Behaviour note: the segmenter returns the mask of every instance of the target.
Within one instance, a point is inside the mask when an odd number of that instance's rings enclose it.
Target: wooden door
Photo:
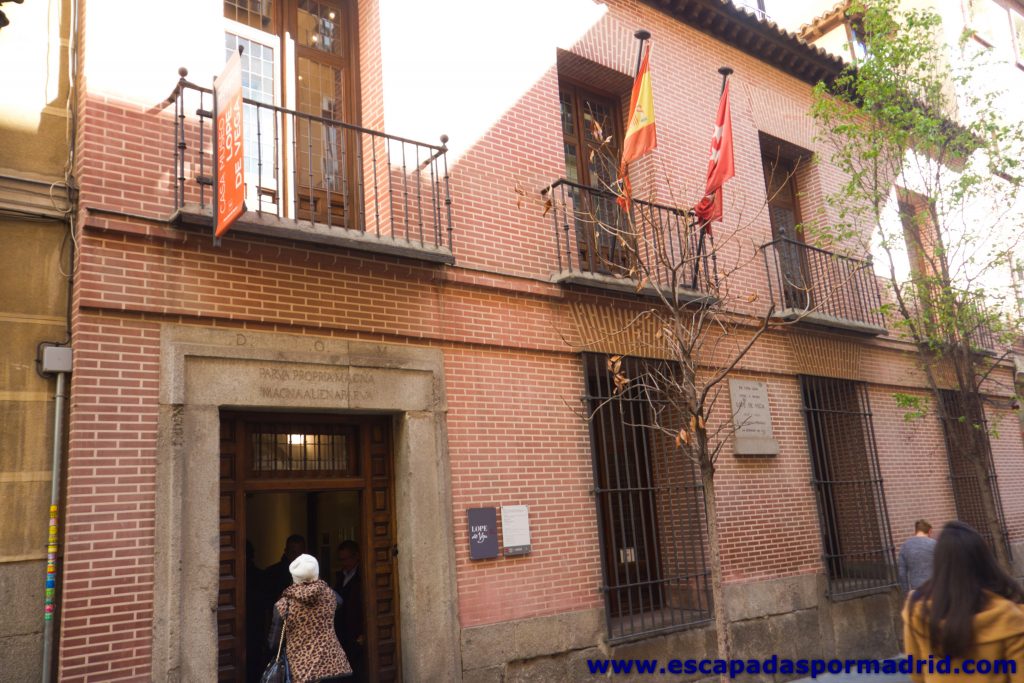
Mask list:
[[[245,569],[244,500],[243,480],[238,476],[239,472],[237,453],[240,440],[240,420],[222,419],[220,433],[220,465],[219,536],[220,541],[219,586],[217,603],[218,663],[218,681],[243,681],[246,654],[245,629],[245,596],[244,573]]]
[[[628,274],[630,270],[633,236],[628,217],[620,208],[613,191],[617,186],[620,151],[617,142],[621,140],[621,107],[615,97],[596,94],[566,82],[559,90],[567,180],[592,190],[575,187],[571,189],[576,230],[579,265],[582,270],[604,274]]]
[[[296,118],[294,124],[295,164],[294,175],[298,218],[341,227],[357,228],[359,195],[358,163],[361,141],[357,131],[337,124],[359,124],[358,90],[356,86],[357,57],[354,7],[352,3],[339,0],[290,0],[287,9],[295,38],[296,77],[295,86],[297,111],[308,116]]]
[[[801,220],[796,181],[796,164],[788,159],[763,156],[763,164],[765,176],[768,211],[779,264],[784,304],[786,308],[806,309],[813,305],[811,293],[812,283],[808,273],[807,253],[802,230],[800,226]]]
[[[367,610],[367,633],[369,640],[369,658],[371,662],[371,680],[383,683],[401,680],[399,641],[396,544],[392,479],[392,464],[390,431],[386,422],[379,420],[364,429],[369,457],[368,478],[369,495],[365,496],[366,516],[369,521],[368,556],[365,564],[368,571],[364,575],[368,580],[364,587]]]
[[[255,658],[248,650],[259,647],[266,633],[246,633],[246,493],[287,491],[295,493],[358,491],[364,504],[359,537],[362,554],[369,681],[401,681],[399,638],[398,589],[390,417],[293,416],[276,414],[265,416],[221,414],[220,467],[220,579],[217,614],[218,640],[218,680],[238,682],[257,679],[265,663],[262,650]],[[306,469],[282,469],[282,461],[260,455],[258,449],[266,444],[268,435],[290,437],[295,433],[317,434],[309,439],[319,457],[333,469],[318,470],[305,461]],[[335,443],[343,437],[355,452],[340,458]]]

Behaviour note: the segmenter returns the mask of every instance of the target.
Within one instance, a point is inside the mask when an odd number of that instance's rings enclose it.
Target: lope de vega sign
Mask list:
[[[221,237],[245,210],[244,159],[242,117],[242,78],[240,53],[234,52],[230,57],[220,77],[214,80],[214,110],[216,123],[215,136],[216,156],[215,160],[217,189],[215,195],[215,237]]]

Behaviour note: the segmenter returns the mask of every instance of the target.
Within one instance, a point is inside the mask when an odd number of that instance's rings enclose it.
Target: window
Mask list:
[[[867,55],[866,50],[865,42],[863,37],[864,33],[863,24],[861,18],[852,18],[845,23],[847,35],[847,41],[852,61],[855,64],[863,62]]]
[[[931,261],[935,246],[934,231],[929,217],[927,199],[921,195],[900,189],[898,193],[898,208],[912,273],[916,276],[931,277],[937,273]]]
[[[296,8],[297,26],[297,98],[296,109],[300,112],[328,120],[354,122],[352,59],[352,41],[344,30],[346,16],[341,4],[324,0],[298,0]],[[300,198],[299,217],[326,221],[329,214],[349,216],[354,200],[358,135],[353,131],[310,119],[298,123],[297,187]]]
[[[668,406],[633,382],[625,391],[616,391],[608,355],[585,354],[583,358],[586,386],[585,402],[591,414],[590,427],[595,490],[608,635],[611,642],[682,628],[711,620],[709,575],[706,562],[706,522],[700,473],[689,459],[680,456],[672,438],[651,427],[651,410],[657,410],[663,423]],[[666,362],[634,358],[621,359],[623,373],[634,379],[655,372],[670,372]]]
[[[883,486],[880,473],[867,388],[864,383],[822,377],[800,376],[803,409],[812,463],[812,481],[815,489],[830,598],[851,597],[892,586],[895,582],[894,554]]]
[[[1009,19],[1007,9],[994,0],[964,0],[965,19],[968,27],[973,30],[976,38],[987,46],[1006,45],[1007,24]]]
[[[575,221],[580,269],[602,274],[627,274],[629,269],[629,252],[622,239],[629,236],[628,217],[619,209],[614,191],[617,182],[620,153],[619,144],[622,139],[621,105],[615,98],[595,94],[574,85],[563,83],[560,89],[560,105],[567,179],[576,185],[571,192]]]
[[[974,38],[983,44],[997,50],[1001,59],[1008,55],[1018,67],[1024,69],[1024,11],[1019,4],[1006,0],[963,0],[964,17],[967,28],[973,31]]]
[[[280,165],[277,142],[280,137],[276,116],[272,110],[257,107],[251,104],[243,104],[243,127],[245,142],[245,172],[250,190],[259,192],[259,197],[250,197],[246,199],[250,206],[262,205],[264,199],[276,205],[277,183]],[[226,59],[241,48],[242,88],[244,97],[263,104],[273,105],[276,99],[275,50],[269,45],[230,32],[225,34]]]
[[[355,447],[354,428],[349,425],[320,422],[307,424],[264,421],[251,424],[249,451],[246,458],[248,475],[252,477],[289,478],[302,478],[330,476],[358,476],[358,459],[351,452]]]
[[[785,308],[807,309],[811,303],[807,256],[802,229],[797,181],[797,169],[803,159],[809,158],[809,154],[783,141],[761,134],[761,151],[766,190],[767,210],[776,247],[774,251],[778,260],[778,269]]]
[[[1014,56],[1015,62],[1018,67],[1024,68],[1024,14],[1014,9],[1010,9],[1011,25],[1011,31],[1013,40]]]
[[[735,5],[749,11],[762,19],[770,20],[769,14],[767,16],[764,0],[736,0]]]
[[[621,123],[621,108],[618,101],[611,97],[598,95],[571,85],[563,85],[560,89],[561,116],[564,140],[567,176],[570,181],[594,188],[606,190],[614,187],[617,177],[619,158],[619,142],[622,138]]]
[[[241,24],[264,31],[273,32],[273,0],[224,0],[224,16]]]
[[[939,333],[939,307],[949,303],[944,301],[944,282],[948,279],[943,274],[944,257],[939,249],[939,234],[931,217],[929,199],[922,195],[897,187],[898,208],[907,251],[911,275],[918,294],[917,299],[920,303],[922,320],[925,325],[924,334],[931,335]]]
[[[311,117],[293,117],[286,126],[274,109],[245,105],[246,173],[253,187],[259,186],[259,206],[279,205],[281,189],[286,185],[289,193],[287,204],[297,204],[297,218],[348,224],[356,199],[356,181],[359,140],[357,134],[332,122],[357,124],[359,109],[356,96],[355,10],[351,1],[335,0],[225,0],[226,53],[243,46],[243,95],[262,104],[283,106]]]
[[[981,496],[982,486],[989,486],[1002,532],[999,542],[1003,543],[1009,556],[1010,549],[1005,521],[994,468],[984,409],[980,403],[970,410],[957,392],[943,389],[940,393],[944,417],[942,421],[944,438],[950,471],[950,476],[958,519],[971,525],[984,537],[991,547],[996,547],[987,520]]]

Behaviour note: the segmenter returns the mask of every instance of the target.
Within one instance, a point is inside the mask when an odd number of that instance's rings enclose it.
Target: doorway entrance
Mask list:
[[[305,551],[318,559],[321,579],[340,590],[342,578],[338,547],[344,543],[349,556],[354,542],[360,550],[357,572],[361,591],[346,584],[346,633],[361,630],[364,638],[349,645],[354,668],[362,669],[354,680],[399,681],[398,612],[390,417],[375,416],[221,412],[220,426],[220,566],[217,619],[219,680],[239,683],[258,680],[272,654],[267,641],[272,605],[291,582],[287,567],[291,557]]]

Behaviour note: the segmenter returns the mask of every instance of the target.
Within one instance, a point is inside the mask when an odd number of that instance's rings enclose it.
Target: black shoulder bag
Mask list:
[[[260,680],[261,683],[292,683],[292,678],[288,661],[287,655],[281,656],[282,646],[284,641],[288,615],[290,610],[290,601],[286,600],[286,612],[283,619],[281,633],[276,657],[266,668]]]

